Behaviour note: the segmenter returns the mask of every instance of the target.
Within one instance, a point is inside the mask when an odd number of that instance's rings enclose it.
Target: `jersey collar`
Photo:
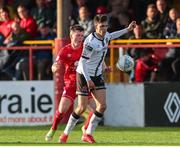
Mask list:
[[[95,38],[101,41],[105,40],[103,39],[105,38],[101,39],[97,36],[96,32],[94,32],[92,33]]]

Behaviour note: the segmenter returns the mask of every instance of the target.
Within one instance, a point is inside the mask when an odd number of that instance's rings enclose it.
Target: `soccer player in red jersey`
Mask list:
[[[54,120],[51,128],[45,137],[45,140],[48,141],[52,140],[53,137],[57,129],[57,127],[59,123],[62,119],[65,114],[74,103],[74,101],[76,97],[76,70],[78,63],[79,60],[81,56],[82,50],[83,47],[82,47],[84,35],[84,30],[81,26],[77,25],[73,25],[75,26],[70,27],[70,35],[71,43],[62,48],[58,54],[54,64],[52,65],[52,69],[53,73],[57,72],[63,75],[64,75],[64,90],[61,99],[59,103],[58,109],[56,111],[54,116]],[[90,110],[94,110],[93,105],[94,100],[91,98],[89,98],[89,102],[88,102],[91,106],[89,107],[93,108]],[[87,127],[88,123],[89,122],[86,122],[85,127]],[[92,114],[92,112],[91,112],[89,118]]]

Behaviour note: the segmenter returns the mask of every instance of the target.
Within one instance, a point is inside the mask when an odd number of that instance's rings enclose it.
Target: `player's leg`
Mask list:
[[[57,130],[57,127],[61,120],[62,120],[63,116],[69,109],[73,103],[74,102],[70,99],[66,97],[62,97],[60,102],[58,110],[56,110],[56,112],[52,126],[53,131],[54,130]]]
[[[67,124],[63,133],[60,137],[59,140],[59,142],[64,143],[66,143],[68,136],[75,126],[79,119],[81,114],[84,112],[88,103],[88,96],[86,96],[78,95],[78,105],[74,112],[71,114]]]
[[[92,77],[92,79],[96,87],[95,90],[92,91],[92,95],[95,101],[96,105],[96,109],[93,114],[89,122],[89,125],[88,126],[85,134],[83,134],[82,139],[83,141],[91,143],[95,143],[95,141],[92,135],[93,133],[93,132],[99,123],[102,119],[103,118],[103,114],[106,108],[106,90],[104,81],[102,77],[102,75],[100,75],[96,77]]]
[[[86,134],[83,134],[82,139],[83,141],[91,143],[95,143],[95,141],[93,137],[92,136],[93,133],[99,123],[102,119],[103,118],[103,114],[106,108],[106,90],[104,89],[101,89],[93,91],[93,96],[96,103],[96,109],[91,118],[88,126],[86,130]]]
[[[96,90],[93,92],[93,96],[96,103],[96,109],[94,113],[91,118],[89,125],[86,131],[87,134],[92,134],[98,124],[101,120],[103,116],[103,114],[106,108],[106,89],[99,89],[101,90]]]
[[[54,118],[52,125],[52,126],[47,134],[46,133],[45,140],[48,141],[52,140],[53,137],[57,129],[58,125],[62,119],[64,114],[68,111],[70,107],[73,103],[72,100],[69,99],[65,97],[62,97],[60,101],[59,106],[55,113]]]
[[[83,134],[84,134],[89,124],[91,118],[96,108],[96,105],[94,100],[92,96],[90,95],[89,94],[87,109],[88,107],[89,112],[88,116],[83,126],[82,125],[82,130]]]
[[[84,112],[88,102],[88,94],[89,92],[87,84],[85,79],[83,75],[78,73],[76,73],[76,93],[78,96],[78,105],[76,109],[71,115],[69,119],[63,134],[60,137],[60,142],[61,142],[65,143],[67,139],[67,137],[74,127],[78,121],[79,118],[82,113]]]
[[[74,104],[74,100],[76,96],[75,93],[75,87],[65,87],[64,90],[61,100],[60,100],[58,108],[55,113],[53,123],[51,128],[47,134],[46,135],[45,140],[50,141],[48,140],[52,140],[53,136],[54,136],[55,132],[57,129],[58,125],[63,118],[64,116],[71,106],[72,105]]]

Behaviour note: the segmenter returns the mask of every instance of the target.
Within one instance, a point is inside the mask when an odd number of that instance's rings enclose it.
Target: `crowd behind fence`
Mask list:
[[[127,82],[146,82],[167,81],[178,81],[179,79],[179,57],[169,56],[172,54],[174,54],[179,51],[180,43],[180,39],[136,39],[132,40],[115,40],[111,41],[110,46],[110,64],[113,68],[114,72],[110,73],[109,80],[109,82],[120,82],[118,81]],[[120,72],[115,68],[115,63],[117,62],[117,58],[121,55],[118,54],[120,54],[119,50],[121,50],[123,50],[123,54],[128,54],[134,58],[135,64],[134,70],[128,73]],[[131,53],[131,51],[133,48],[135,52]],[[120,49],[116,51],[115,48]]]
[[[179,72],[178,71],[179,66],[178,61],[178,59],[172,59],[166,55],[172,50],[178,49],[180,46],[180,39],[140,39],[138,40],[112,40],[109,46],[109,58],[106,59],[107,63],[108,64],[112,67],[113,71],[109,74],[106,75],[106,81],[110,83],[119,82],[145,82],[166,81],[178,81]],[[139,59],[144,58],[141,56],[138,58],[134,58],[135,64],[134,70],[128,73],[121,72],[121,71],[117,69],[115,65],[119,57],[121,52],[124,54],[129,54],[129,50],[133,48],[134,50],[134,48],[138,50],[138,51],[142,51],[142,56],[145,50],[145,53],[147,49],[149,49],[153,52],[150,52],[151,56],[155,61],[157,71],[156,72],[156,76],[154,80],[155,81],[150,81],[149,77],[143,81],[135,81],[135,76],[136,66]],[[35,72],[38,72],[35,70],[36,64],[36,62],[34,62],[34,55],[35,51],[40,50],[51,50],[54,56],[54,46],[55,48],[54,40],[36,40],[32,41],[24,41],[24,45],[22,46],[8,47],[0,47],[0,50],[24,50],[28,51],[28,64],[25,65],[28,67],[28,78],[22,80],[45,80],[43,79],[39,79],[35,76]],[[150,76],[150,73],[154,71],[152,70],[148,70],[147,69],[146,74]],[[45,78],[45,79],[52,80],[52,72],[50,77]],[[160,65],[164,63],[169,62],[170,65],[166,66],[167,65]],[[166,74],[170,74],[171,78],[168,79]],[[15,76],[10,80],[18,80]],[[1,72],[6,72],[6,69],[1,69]],[[53,61],[53,57],[51,62],[49,66],[50,68],[51,66]],[[1,80],[6,80],[6,78],[1,77]],[[145,63],[149,64],[153,64],[152,63],[148,63],[146,60]],[[173,64],[177,64],[177,67],[173,66]],[[167,71],[169,70],[173,71],[171,72]],[[1,76],[3,76],[2,73]],[[175,63],[173,62],[176,61]],[[167,69],[170,68],[172,69]],[[178,77],[173,77],[176,76]],[[172,79],[175,78],[177,79]]]
[[[53,61],[51,60],[48,64],[48,70],[45,66],[44,71],[38,71],[38,69],[35,70],[35,67],[38,68],[37,64],[37,60],[35,56],[35,55],[38,51],[42,51],[47,52],[45,51],[52,52],[53,54],[54,48],[54,41],[52,40],[38,40],[34,41],[24,41],[24,45],[22,46],[4,47],[0,47],[1,52],[4,51],[9,51],[8,56],[6,61],[0,69],[0,79],[3,80],[52,80],[52,76],[51,67]],[[23,65],[27,67],[23,68],[21,66],[22,60],[21,52],[23,52],[25,51],[27,52],[25,65]],[[49,77],[44,77],[42,76],[44,72],[48,71],[49,74],[44,76],[48,76]],[[17,75],[18,74],[22,75],[23,79],[19,79],[16,77]],[[41,62],[41,59],[39,59],[39,62]]]

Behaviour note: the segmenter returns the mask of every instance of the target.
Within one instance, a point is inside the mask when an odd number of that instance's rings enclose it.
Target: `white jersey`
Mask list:
[[[85,40],[83,46],[83,50],[82,55],[79,61],[79,63],[77,68],[77,72],[84,75],[84,76],[87,81],[90,80],[90,76],[98,76],[102,74],[102,65],[104,61],[104,58],[106,54],[108,49],[109,40],[117,38],[128,32],[127,28],[122,30],[111,33],[107,32],[106,33],[103,40],[99,39],[95,32],[91,33]]]

